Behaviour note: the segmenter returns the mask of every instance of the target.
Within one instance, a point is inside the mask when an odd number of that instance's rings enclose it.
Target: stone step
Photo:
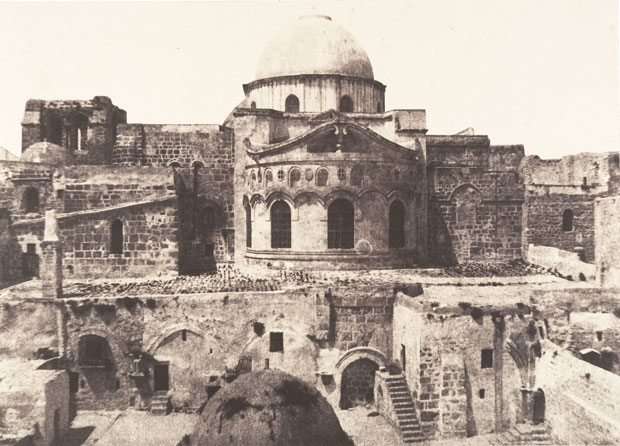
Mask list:
[[[393,405],[395,408],[412,407],[412,408],[415,407],[411,401],[404,401],[400,402],[394,402]]]
[[[412,398],[410,393],[406,390],[402,389],[404,390],[396,389],[398,390],[391,390],[389,393],[390,396],[393,397],[406,396],[410,398]]]

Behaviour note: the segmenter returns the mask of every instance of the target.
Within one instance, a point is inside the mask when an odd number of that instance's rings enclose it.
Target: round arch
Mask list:
[[[336,189],[327,194],[324,199],[324,205],[326,209],[336,200],[341,199],[345,199],[351,202],[355,207],[358,203],[358,196],[350,191],[343,189]]]
[[[213,337],[207,334],[205,331],[194,325],[189,323],[178,323],[170,326],[163,332],[149,342],[146,351],[149,355],[154,356],[157,349],[166,339],[175,333],[184,330],[191,332],[202,338],[205,341],[212,341],[214,346],[218,345]]]
[[[463,183],[456,187],[451,193],[449,199],[451,201],[453,201],[456,195],[466,190],[471,188],[472,189],[481,197],[483,196],[482,195],[480,191],[477,187],[470,183]]]
[[[320,204],[321,206],[325,207],[325,203],[322,197],[314,192],[304,191],[294,197],[294,201],[295,207],[299,207],[305,200],[310,200],[310,201],[314,200]]]
[[[378,196],[382,198],[384,202],[384,204],[388,204],[389,200],[388,196],[382,192],[376,189],[364,189],[357,195],[360,200],[365,198],[368,195],[373,194]]]
[[[378,350],[371,347],[356,347],[349,350],[342,354],[335,365],[340,374],[351,364],[357,360],[362,359],[368,359],[376,363],[381,368],[386,367],[388,361],[385,355]]]
[[[292,199],[290,195],[285,192],[281,191],[275,191],[268,195],[265,201],[266,209],[266,215],[267,221],[270,221],[270,213],[272,205],[277,201],[284,201],[289,205],[291,213],[291,220],[294,221],[298,219],[298,210],[293,199]]]
[[[110,347],[114,362],[117,365],[122,363],[123,357],[129,354],[130,352],[127,344],[113,333],[103,330],[94,328],[84,332],[81,332],[79,337],[76,339],[77,343],[74,347],[74,352],[78,352],[80,339],[87,336],[97,336],[106,340]]]

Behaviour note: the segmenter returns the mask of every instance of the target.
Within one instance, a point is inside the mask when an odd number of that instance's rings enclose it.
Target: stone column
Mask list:
[[[503,421],[504,404],[503,385],[503,356],[504,350],[503,346],[504,342],[504,334],[505,328],[504,317],[501,315],[492,315],[493,321],[495,327],[494,332],[494,361],[493,361],[495,389],[495,433],[504,432]]]
[[[42,286],[42,297],[62,297],[62,251],[60,241],[57,234],[57,222],[55,210],[47,210],[45,217],[45,225],[44,238],[41,244],[42,257],[41,262],[40,274]]]

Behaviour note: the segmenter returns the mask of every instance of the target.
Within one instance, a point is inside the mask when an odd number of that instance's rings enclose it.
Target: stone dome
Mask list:
[[[30,162],[42,163],[55,165],[64,164],[66,160],[66,149],[60,146],[49,142],[38,142],[29,146],[21,155],[21,161]]]
[[[332,21],[329,16],[302,16],[295,25],[277,34],[268,44],[260,57],[256,73],[256,80],[281,76],[311,74],[328,74],[352,76],[374,80],[372,65],[367,54],[350,33]]]
[[[207,403],[191,435],[189,445],[194,446],[246,445],[261,446],[289,445],[306,446],[353,446],[353,443],[342,429],[333,409],[322,395],[315,388],[290,374],[277,370],[261,370],[240,376],[231,384],[218,391]]]

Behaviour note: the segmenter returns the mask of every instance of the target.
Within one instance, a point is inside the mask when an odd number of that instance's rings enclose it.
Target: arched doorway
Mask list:
[[[375,362],[367,358],[360,358],[350,363],[343,371],[341,381],[341,388],[340,409],[346,409],[360,405],[374,403],[374,392],[375,372],[379,369],[379,365]]]
[[[539,388],[533,395],[533,415],[532,419],[535,424],[543,423],[545,420],[545,396],[543,391]]]

